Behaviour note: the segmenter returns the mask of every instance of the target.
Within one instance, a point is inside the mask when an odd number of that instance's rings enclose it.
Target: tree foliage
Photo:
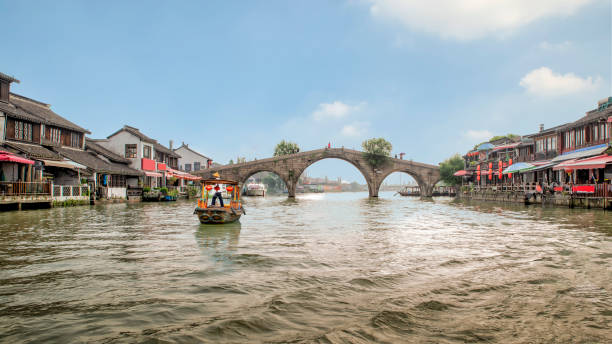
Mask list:
[[[445,160],[444,162],[440,163],[440,168],[441,180],[448,185],[457,185],[461,183],[461,177],[454,176],[454,173],[464,168],[464,162],[459,154],[456,154],[451,157]]]
[[[274,155],[275,156],[280,156],[298,153],[300,150],[299,146],[296,143],[283,140],[277,144],[275,148]]]
[[[371,138],[373,139],[366,140],[362,143],[362,147],[364,151],[364,157],[373,168],[378,167],[384,164],[389,156],[392,149],[392,144],[383,138]]]
[[[511,139],[511,140],[516,138],[520,136],[515,134],[510,133],[506,135],[496,136],[492,137],[489,141],[489,142],[494,141],[505,138]]]

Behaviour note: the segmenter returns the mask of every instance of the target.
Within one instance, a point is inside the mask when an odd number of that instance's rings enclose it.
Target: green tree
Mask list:
[[[293,154],[298,153],[300,150],[299,146],[295,143],[283,140],[277,144],[275,148],[274,155],[275,156],[279,156]]]
[[[228,164],[230,165],[234,164],[234,163],[233,159],[230,159]]]
[[[441,180],[448,185],[457,185],[461,183],[461,177],[454,176],[454,173],[464,168],[464,161],[459,154],[456,154],[451,157],[445,160],[444,162],[440,163],[440,168]]]
[[[492,137],[489,141],[489,142],[494,141],[505,138],[511,139],[511,140],[519,137],[519,136],[515,134],[510,133],[506,135],[496,136]]]
[[[383,138],[373,138],[363,142],[362,147],[364,151],[364,157],[373,168],[378,167],[384,164],[389,156],[392,149],[392,144]]]

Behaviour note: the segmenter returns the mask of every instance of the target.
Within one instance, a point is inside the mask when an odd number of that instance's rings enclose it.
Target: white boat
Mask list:
[[[265,196],[266,188],[264,184],[258,183],[250,183],[246,185],[246,195],[249,196]]]

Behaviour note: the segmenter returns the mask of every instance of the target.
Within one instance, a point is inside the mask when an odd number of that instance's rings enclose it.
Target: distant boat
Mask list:
[[[417,186],[405,186],[396,193],[398,193],[402,196],[420,196],[420,188]]]
[[[246,185],[246,195],[249,196],[265,196],[266,190],[266,188],[264,184],[258,183],[250,183]]]

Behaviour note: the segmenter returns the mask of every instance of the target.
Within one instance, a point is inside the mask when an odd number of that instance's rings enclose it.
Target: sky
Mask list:
[[[239,155],[250,159],[271,157],[275,144],[284,139],[298,143],[302,150],[317,149],[327,145],[359,149],[363,140],[380,136],[393,143],[392,155],[404,152],[406,158],[435,165],[456,153],[465,154],[471,147],[496,135],[534,133],[541,122],[547,128],[577,119],[596,106],[598,100],[612,95],[612,8],[610,0],[456,0],[220,1],[0,1],[0,12],[6,32],[0,61],[0,71],[21,80],[11,91],[51,104],[54,111],[92,132],[92,138],[105,138],[127,123],[163,144],[184,142],[223,165]],[[307,169],[309,175],[365,182],[357,169],[345,161],[323,160]],[[396,173],[385,182],[400,181]]]

